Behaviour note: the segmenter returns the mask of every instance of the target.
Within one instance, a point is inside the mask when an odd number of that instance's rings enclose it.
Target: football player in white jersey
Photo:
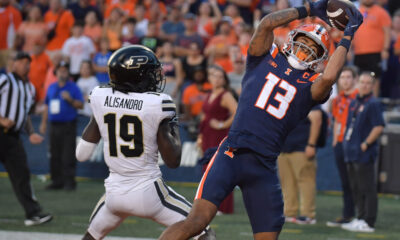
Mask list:
[[[163,89],[164,79],[160,63],[152,51],[144,46],[133,45],[119,49],[113,53],[108,62],[110,85],[94,88],[89,100],[93,112],[93,116],[82,134],[82,138],[77,147],[76,156],[80,162],[89,159],[100,139],[104,139],[104,155],[105,161],[110,171],[109,177],[105,181],[106,194],[99,201],[93,212],[88,229],[83,240],[95,240],[102,239],[128,216],[136,216],[151,219],[165,226],[169,226],[186,218],[192,205],[184,198],[164,183],[161,172],[158,166],[158,150],[167,167],[176,168],[180,165],[181,151],[181,144],[178,131],[175,105],[170,96],[159,92]],[[203,232],[199,233],[198,239],[215,239],[215,234],[208,226]]]

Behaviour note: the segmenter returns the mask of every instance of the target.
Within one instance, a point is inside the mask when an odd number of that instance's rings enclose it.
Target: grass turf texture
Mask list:
[[[97,180],[80,180],[76,192],[56,191],[45,191],[44,186],[49,183],[41,181],[35,176],[31,176],[36,195],[46,211],[54,215],[53,221],[44,225],[32,227],[23,226],[24,213],[13,192],[8,177],[0,177],[0,230],[45,232],[58,233],[68,233],[83,234],[86,229],[91,212],[104,190],[103,181]],[[317,225],[300,226],[286,223],[280,236],[280,240],[340,240],[373,239],[400,240],[400,225],[398,220],[400,216],[400,201],[392,196],[379,197],[379,213],[375,233],[371,234],[352,233],[336,228],[325,227],[326,220],[332,220],[340,215],[341,209],[341,195],[335,194],[319,193],[317,197]],[[211,225],[215,229],[218,239],[241,240],[253,239],[251,229],[241,197],[240,191],[235,190],[235,214],[215,217]],[[119,236],[157,238],[163,230],[163,226],[146,219],[130,217],[118,228],[111,233],[112,236]],[[192,184],[170,183],[174,190],[183,195],[190,201],[193,199],[196,189]]]

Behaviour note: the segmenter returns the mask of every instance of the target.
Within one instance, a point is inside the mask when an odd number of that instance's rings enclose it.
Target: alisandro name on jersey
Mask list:
[[[105,100],[104,105],[105,107],[122,108],[134,110],[141,110],[143,105],[143,100],[129,99],[120,98],[120,97],[107,96]]]

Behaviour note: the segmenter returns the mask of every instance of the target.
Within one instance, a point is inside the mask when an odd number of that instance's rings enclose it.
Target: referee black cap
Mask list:
[[[16,60],[27,59],[30,61],[32,61],[32,60],[29,54],[25,52],[21,51],[17,53],[14,58],[15,62]]]

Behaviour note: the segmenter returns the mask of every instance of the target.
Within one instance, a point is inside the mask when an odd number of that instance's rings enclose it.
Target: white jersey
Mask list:
[[[175,116],[176,107],[170,96],[162,93],[155,93],[151,92],[143,93],[124,93],[114,90],[108,86],[101,86],[93,89],[89,99],[90,104],[104,142],[104,159],[110,171],[110,176],[106,181],[106,189],[111,190],[126,191],[143,187],[148,184],[161,177],[161,172],[158,165],[158,155],[157,134],[160,122],[164,119]],[[127,188],[121,186],[121,181]]]

